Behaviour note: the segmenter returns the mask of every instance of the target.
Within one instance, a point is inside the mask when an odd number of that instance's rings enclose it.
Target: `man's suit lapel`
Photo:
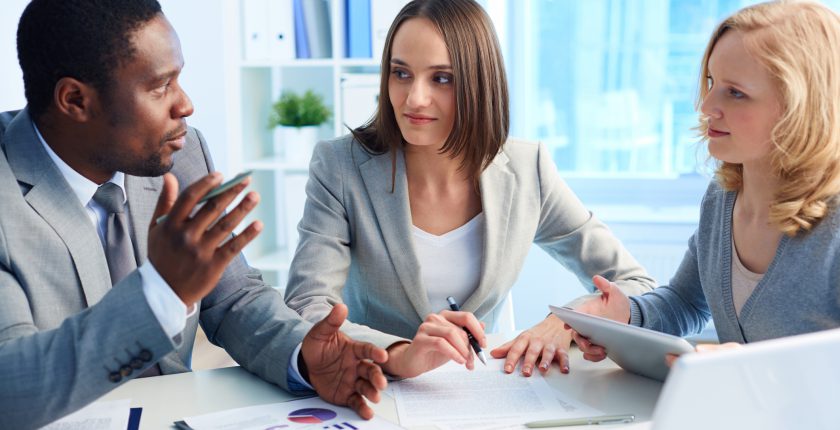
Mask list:
[[[512,203],[515,181],[515,177],[507,166],[508,158],[502,151],[480,176],[480,190],[485,223],[482,266],[479,286],[469,298],[464,302],[462,309],[470,312],[489,312],[491,308],[478,310],[480,305],[487,302],[488,295],[497,289],[495,283],[495,278],[500,268],[506,267],[503,263]]]
[[[73,260],[79,280],[84,291],[87,307],[95,304],[112,288],[104,251],[95,227],[89,218],[85,208],[78,201],[73,191],[38,140],[28,113],[22,112],[9,125],[3,138],[9,163],[18,181],[31,187],[24,196],[29,205],[50,225],[64,242]]]
[[[394,192],[391,193],[392,154],[388,153],[374,156],[358,165],[374,210],[389,255],[407,296],[421,319],[431,311],[427,293],[421,282],[419,261],[414,250],[411,238],[411,228],[412,224],[405,171],[405,164],[402,150],[397,155],[397,161]]]

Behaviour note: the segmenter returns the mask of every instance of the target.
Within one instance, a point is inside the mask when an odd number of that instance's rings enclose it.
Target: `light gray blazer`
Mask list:
[[[200,303],[200,310],[188,320],[184,331],[173,340],[164,333],[142,292],[140,275],[136,271],[112,288],[104,251],[93,224],[71,189],[38,140],[27,111],[0,114],[0,293],[0,428],[37,428],[86,405],[157,362],[163,373],[187,372],[198,321],[212,342],[225,348],[241,365],[269,381],[287,387],[287,368],[292,352],[311,326],[284,305],[281,295],[263,283],[259,272],[249,268],[241,255],[230,264],[214,291]],[[125,180],[133,242],[139,265],[146,261],[147,232],[163,179],[126,176]],[[174,172],[182,189],[213,169],[202,136],[190,128],[185,148],[176,154]],[[108,375],[141,356],[144,349],[152,358],[119,382],[111,382]]]
[[[355,140],[346,136],[316,145],[311,163],[304,214],[299,226],[300,241],[291,265],[286,293],[286,303],[311,322],[322,318],[335,303],[344,302],[350,308],[349,324],[343,329],[352,336],[385,347],[404,338],[412,338],[426,314],[442,310],[431,308],[425,286],[421,284],[420,267],[412,241],[410,211],[403,153],[398,152],[395,191],[391,193],[391,154],[371,155]],[[511,140],[480,177],[480,190],[485,221],[483,261],[478,288],[461,306],[492,325],[498,307],[514,284],[532,244],[536,243],[573,273],[592,292],[591,276],[601,274],[616,281],[627,294],[640,294],[653,289],[655,282],[602,223],[589,212],[561,179],[546,148],[541,144]]]

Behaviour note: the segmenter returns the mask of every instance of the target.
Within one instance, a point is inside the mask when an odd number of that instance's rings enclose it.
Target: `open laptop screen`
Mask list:
[[[763,429],[840,429],[840,329],[753,343],[738,349],[702,354],[687,354],[676,362],[667,379],[656,405],[653,423],[653,429]]]

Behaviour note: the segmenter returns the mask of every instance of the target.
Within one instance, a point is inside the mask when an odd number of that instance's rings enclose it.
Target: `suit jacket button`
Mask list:
[[[151,361],[152,356],[151,352],[146,349],[142,349],[138,355],[138,356],[142,361],[147,362]]]
[[[130,363],[129,363],[132,368],[135,369],[139,369],[143,367],[143,360],[140,359],[135,357],[136,358],[131,359]]]
[[[119,370],[119,374],[123,377],[127,377],[134,371],[131,367],[127,365],[123,365]]]
[[[121,381],[122,377],[119,372],[111,372],[108,377],[109,381],[114,382],[112,383],[117,383]]]

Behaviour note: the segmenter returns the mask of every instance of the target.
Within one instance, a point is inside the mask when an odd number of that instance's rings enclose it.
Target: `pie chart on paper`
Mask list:
[[[306,408],[291,412],[288,416],[289,421],[297,423],[317,424],[333,419],[337,416],[337,413],[331,410],[318,408]]]

